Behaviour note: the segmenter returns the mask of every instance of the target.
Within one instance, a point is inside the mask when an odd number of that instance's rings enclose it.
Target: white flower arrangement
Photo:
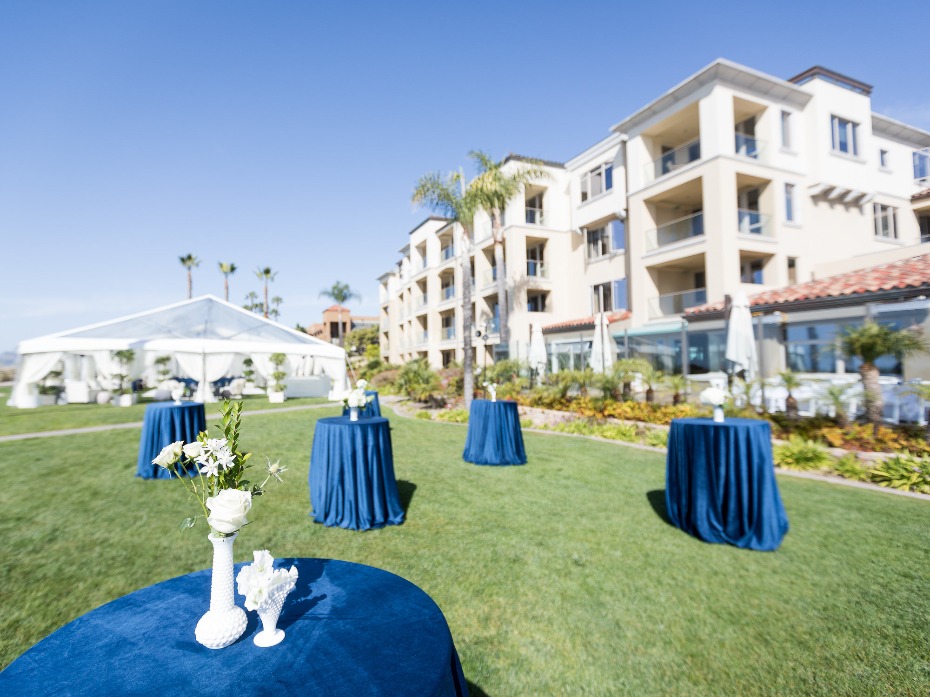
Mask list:
[[[254,560],[252,564],[242,567],[236,578],[239,594],[245,596],[245,608],[251,611],[261,611],[268,607],[283,595],[287,595],[295,586],[298,575],[297,567],[273,569],[274,559],[268,550],[257,550],[253,552]]]
[[[354,408],[364,408],[373,398],[365,393],[368,383],[365,379],[361,379],[357,381],[355,388],[346,392],[342,396],[342,401],[347,407]]]
[[[498,385],[497,383],[490,382],[483,382],[483,387],[490,393],[491,397],[491,401],[496,401],[496,393]]]
[[[181,530],[193,527],[202,516],[218,538],[232,535],[249,522],[247,516],[251,508],[253,497],[261,496],[268,481],[273,478],[282,482],[280,475],[288,469],[268,459],[266,479],[259,485],[250,485],[244,477],[251,454],[239,452],[238,445],[242,406],[240,402],[224,402],[221,428],[226,438],[209,438],[207,432],[201,432],[196,441],[185,444],[181,440],[165,446],[152,462],[178,477],[200,504],[203,514],[183,519]],[[186,468],[196,468],[196,475],[188,478]]]
[[[703,404],[719,407],[724,405],[728,398],[728,394],[724,389],[713,387],[708,387],[700,393],[700,399],[702,404]]]

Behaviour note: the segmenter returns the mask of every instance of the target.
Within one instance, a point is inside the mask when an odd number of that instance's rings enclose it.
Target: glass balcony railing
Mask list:
[[[428,295],[424,294],[417,299],[415,307],[418,312],[429,305]]]
[[[497,271],[496,266],[489,270],[485,270],[482,275],[482,287],[492,286],[497,280]]]
[[[500,321],[499,317],[494,317],[488,324],[488,334],[500,334]]]
[[[764,237],[771,237],[771,216],[766,215],[754,210],[746,209],[738,209],[738,230],[740,234],[757,235]]]
[[[441,289],[441,301],[447,301],[453,299],[455,296],[455,285],[451,285],[445,287]]]
[[[706,288],[699,288],[690,290],[664,294],[649,299],[649,319],[655,319],[668,316],[681,315],[686,308],[704,304],[706,300]]]
[[[671,221],[646,232],[646,251],[653,251],[661,247],[679,242],[686,239],[702,236],[704,232],[703,213],[700,212]]]
[[[450,245],[441,249],[440,258],[441,262],[444,262],[454,258],[455,256],[455,250],[454,246]]]
[[[735,135],[735,154],[754,159],[759,159],[762,151],[763,141],[749,135],[737,132]]]
[[[455,327],[442,327],[441,338],[445,341],[455,339],[456,334]]]
[[[417,331],[415,335],[416,341],[416,346],[423,346],[428,344],[429,342],[428,332],[424,330],[422,331]]]
[[[661,157],[653,161],[646,166],[646,181],[651,181],[674,171],[701,158],[701,150],[700,139],[698,138],[683,144],[669,151],[662,153]]]
[[[537,208],[525,207],[525,223],[533,225],[543,225],[545,220],[543,209]]]
[[[548,278],[548,268],[545,262],[541,260],[527,260],[527,276],[535,278]]]

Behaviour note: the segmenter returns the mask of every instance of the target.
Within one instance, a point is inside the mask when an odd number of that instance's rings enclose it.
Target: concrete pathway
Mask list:
[[[56,430],[0,436],[0,443],[47,437],[54,437],[119,430],[140,428],[144,425],[142,421],[127,423],[115,424]],[[323,408],[337,407],[340,403],[324,403],[319,404],[285,407],[262,410],[251,410],[242,412],[242,416],[249,416],[300,411]]]

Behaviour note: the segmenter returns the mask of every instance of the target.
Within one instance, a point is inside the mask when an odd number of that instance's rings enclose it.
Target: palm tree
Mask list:
[[[320,292],[320,297],[328,297],[336,302],[338,309],[338,324],[337,329],[338,345],[343,346],[343,326],[342,315],[343,303],[353,299],[360,299],[360,295],[352,290],[348,284],[336,281],[330,289],[325,289]]]
[[[649,363],[643,359],[633,358],[625,358],[616,362],[613,369],[614,373],[619,377],[622,383],[622,397],[623,401],[630,401],[632,398],[632,384],[638,374],[642,373],[651,367]]]
[[[467,187],[462,172],[457,172],[444,177],[437,173],[425,175],[417,180],[412,197],[413,203],[426,207],[459,225],[462,230],[461,276],[462,280],[463,314],[463,387],[466,409],[470,408],[474,391],[474,362],[472,350],[472,339],[474,333],[472,295],[471,248],[475,212],[480,208],[478,198],[473,187]]]
[[[187,271],[187,280],[188,298],[192,299],[192,268],[199,266],[200,260],[192,254],[188,254],[178,258],[183,267],[185,267]]]
[[[500,314],[500,344],[505,347],[509,346],[508,308],[506,297],[506,277],[504,263],[504,242],[501,221],[502,212],[510,201],[531,181],[547,177],[546,172],[540,167],[538,162],[531,162],[531,166],[519,168],[512,173],[503,172],[503,162],[497,162],[481,151],[472,151],[469,155],[478,164],[479,172],[471,186],[477,191],[480,207],[490,215],[494,249],[498,305]]]
[[[802,383],[797,374],[790,370],[787,370],[779,373],[781,383],[787,390],[788,394],[785,404],[785,412],[787,417],[792,420],[798,419],[798,405],[797,400],[793,395],[792,391],[800,387]]]
[[[664,380],[664,373],[650,364],[645,369],[641,371],[641,378],[647,387],[645,394],[645,400],[650,403],[655,401],[655,386],[660,385]]]
[[[224,287],[225,299],[228,303],[229,297],[229,285],[228,280],[229,276],[237,270],[236,264],[232,263],[219,262],[219,269],[224,277]]]
[[[848,357],[858,357],[862,362],[859,368],[864,390],[867,420],[874,425],[878,425],[882,417],[883,401],[879,383],[879,370],[874,362],[883,355],[893,355],[901,359],[909,355],[930,349],[930,345],[925,338],[909,330],[897,330],[867,319],[861,326],[847,328],[842,335],[842,344],[844,352]]]
[[[849,385],[838,384],[840,385],[829,385],[825,390],[824,395],[833,407],[835,418],[839,426],[845,428],[848,424],[848,416],[846,410],[847,398],[849,389]]]
[[[683,400],[689,384],[687,377],[682,374],[674,374],[666,376],[665,381],[666,385],[673,391],[673,404],[676,405],[680,404]]]
[[[268,299],[269,289],[268,284],[275,279],[277,272],[273,272],[270,267],[256,269],[255,273],[258,278],[263,281],[264,287],[264,295],[263,314],[265,318],[269,318],[269,297]]]

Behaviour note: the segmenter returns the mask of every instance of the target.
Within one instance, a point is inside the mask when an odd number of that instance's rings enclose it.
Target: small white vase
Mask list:
[[[359,407],[349,407],[349,413],[350,421],[354,422],[358,421],[359,417]]]
[[[216,537],[211,533],[208,537],[214,548],[211,587],[210,609],[198,622],[195,629],[196,641],[210,649],[219,649],[231,645],[244,633],[247,623],[247,616],[243,609],[234,604],[233,545],[238,533],[225,537]]]
[[[262,607],[258,608],[257,612],[262,623],[262,631],[255,635],[253,642],[256,646],[263,647],[273,646],[281,642],[285,637],[285,632],[276,627],[286,597],[295,585],[291,583],[278,589],[274,593]]]
[[[713,411],[713,421],[717,423],[723,423],[725,419],[724,416],[724,410],[722,406],[714,406]]]

